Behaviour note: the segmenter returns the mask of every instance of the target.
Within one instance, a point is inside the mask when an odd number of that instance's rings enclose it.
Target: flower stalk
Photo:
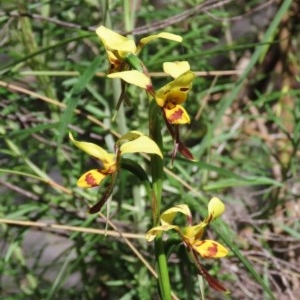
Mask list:
[[[151,165],[152,183],[154,198],[152,202],[153,222],[155,226],[159,224],[161,207],[162,194],[163,178],[164,174],[163,169],[163,162],[162,158],[151,154]],[[167,259],[164,248],[164,244],[162,238],[162,233],[156,237],[155,242],[155,253],[160,291],[161,299],[171,300],[171,290],[168,270]],[[161,134],[161,129],[159,117],[159,109],[156,104],[154,99],[151,99],[149,107],[149,135],[156,143],[162,152],[163,149],[163,142]]]

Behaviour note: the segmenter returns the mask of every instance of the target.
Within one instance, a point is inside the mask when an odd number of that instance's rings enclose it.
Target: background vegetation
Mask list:
[[[185,106],[193,122],[181,130],[181,135],[199,163],[192,164],[178,156],[172,169],[167,158],[163,203],[164,209],[183,202],[190,204],[197,221],[205,215],[205,202],[216,195],[226,203],[226,213],[208,234],[227,244],[232,254],[222,260],[202,262],[232,293],[224,296],[208,289],[206,299],[296,299],[300,292],[299,224],[300,170],[300,114],[299,53],[300,45],[299,2],[289,0],[276,1],[244,0],[204,1],[191,0],[177,1],[100,1],[92,0],[14,1],[2,0],[0,11],[0,215],[1,220],[0,295],[4,299],[158,299],[156,281],[151,268],[153,264],[153,247],[144,240],[144,234],[151,226],[151,211],[142,185],[130,173],[122,172],[109,207],[109,222],[105,207],[100,215],[88,215],[88,206],[99,199],[102,189],[83,190],[76,187],[77,178],[96,163],[70,144],[66,134],[69,129],[82,140],[92,141],[111,150],[116,137],[130,128],[145,131],[147,127],[147,96],[136,88],[129,88],[130,102],[119,111],[116,121],[112,121],[119,89],[103,76],[108,67],[104,49],[94,31],[101,23],[119,32],[132,34],[137,40],[146,35],[164,30],[182,35],[184,39],[182,45],[161,40],[151,43],[140,56],[151,72],[161,72],[163,61],[188,60],[198,76]],[[176,247],[169,259],[172,289],[179,299],[199,299],[199,289],[196,271],[184,254],[182,247]],[[157,77],[154,84],[159,87],[167,81],[164,77]],[[172,150],[172,141],[166,136],[167,154]],[[147,161],[141,158],[141,163],[147,170]]]

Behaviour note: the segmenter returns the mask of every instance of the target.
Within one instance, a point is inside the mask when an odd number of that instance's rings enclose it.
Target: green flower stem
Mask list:
[[[163,160],[157,155],[151,155],[152,190],[151,201],[154,227],[155,226],[159,225],[161,207],[162,189],[164,173],[163,168]],[[164,244],[162,239],[162,235],[158,235],[155,240],[155,252],[158,277],[161,299],[166,300],[171,300],[171,290],[169,278],[167,259],[164,249]],[[149,104],[149,136],[154,140],[161,150],[163,149],[163,142],[161,134],[161,129],[159,116],[161,115],[160,110],[153,98]],[[144,73],[147,75],[148,72],[142,61],[136,55],[129,54],[126,58],[127,63],[134,69]]]
[[[162,235],[158,235],[155,240],[155,252],[157,268],[159,284],[161,299],[166,300],[171,300],[171,290],[168,271],[167,258],[165,254],[163,241],[162,239]],[[154,196],[152,202],[153,218],[154,226],[159,224],[160,213],[161,209],[161,202],[163,179],[163,160],[159,156],[155,155],[151,155],[151,166],[152,180],[153,190]],[[162,151],[163,145],[159,116],[159,109],[154,100],[150,100],[149,117],[149,134],[151,138],[155,141]]]
[[[154,226],[159,225],[160,212],[161,208],[161,202],[163,179],[164,174],[163,171],[163,160],[159,156],[155,155],[151,155],[151,166],[152,182],[154,197],[152,205],[153,213],[153,220]],[[159,109],[156,104],[154,100],[151,100],[149,106],[150,104],[149,111],[149,136],[153,139],[162,151],[163,143],[161,134],[160,121],[158,117],[159,115]]]
[[[167,260],[164,249],[164,244],[162,239],[162,235],[161,234],[155,238],[155,249],[156,261],[158,277],[160,291],[161,299],[164,300],[171,300],[171,289],[170,285],[168,269]]]

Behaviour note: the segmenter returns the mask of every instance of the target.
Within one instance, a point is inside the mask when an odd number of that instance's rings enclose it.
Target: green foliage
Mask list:
[[[128,87],[125,101],[117,114],[115,110],[121,88],[104,77],[108,66],[105,50],[93,30],[102,23],[121,33],[148,24],[146,35],[165,30],[182,36],[184,41],[180,44],[159,40],[149,43],[139,56],[151,72],[161,72],[164,61],[188,60],[197,75],[185,106],[191,118],[191,125],[180,127],[180,136],[198,161],[191,163],[178,154],[171,168],[172,141],[166,128],[162,128],[165,162],[165,176],[162,185],[162,210],[181,203],[188,203],[196,220],[202,220],[206,213],[206,205],[211,196],[217,196],[226,203],[225,216],[213,224],[209,237],[216,235],[231,249],[229,257],[216,261],[202,262],[232,293],[224,296],[206,289],[207,299],[280,299],[284,293],[296,299],[296,283],[299,279],[297,243],[299,239],[299,165],[300,124],[299,55],[299,37],[293,33],[299,31],[299,5],[292,5],[292,0],[283,0],[278,7],[275,1],[264,7],[260,1],[226,1],[225,5],[198,12],[179,22],[172,23],[171,17],[198,6],[198,1],[167,1],[160,5],[157,1],[75,1],[3,1],[0,10],[0,173],[0,202],[1,272],[0,299],[158,299],[156,278],[142,258],[154,267],[154,246],[144,240],[144,234],[152,225],[149,179],[151,170],[148,158],[134,157],[137,166],[130,157],[124,161],[112,196],[100,215],[88,215],[88,208],[100,199],[108,183],[98,189],[83,190],[75,186],[81,173],[97,167],[97,162],[76,149],[69,142],[66,133],[70,130],[83,140],[91,141],[112,152],[116,140],[127,128],[148,132],[148,97],[137,87]],[[172,291],[181,299],[198,299],[200,294],[196,269],[174,235],[167,242],[169,273]],[[153,73],[153,84],[157,90],[170,80]],[[155,29],[155,21],[166,20],[163,29]],[[144,35],[136,35],[138,41]],[[230,21],[232,16],[241,16]]]

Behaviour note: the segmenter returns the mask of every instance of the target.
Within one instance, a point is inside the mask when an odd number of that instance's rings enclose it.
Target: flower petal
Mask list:
[[[196,239],[201,239],[203,235],[206,225],[208,225],[203,222],[200,223],[200,224],[192,226],[187,226],[182,229],[182,231],[183,237],[189,241],[189,243],[193,244]]]
[[[225,206],[222,201],[217,198],[218,197],[214,197],[209,201],[208,208],[208,216],[205,218],[204,222],[208,224],[209,223],[213,221],[222,214],[225,210]]]
[[[122,144],[120,147],[121,154],[130,153],[135,153],[139,152],[151,154],[156,154],[163,158],[162,152],[161,151],[156,143],[149,137],[144,135],[139,135],[141,136],[137,136],[131,140]],[[134,137],[134,132],[132,132],[132,137]],[[124,135],[123,138],[124,140]]]
[[[162,232],[167,231],[173,229],[174,229],[178,230],[178,226],[166,224],[166,225],[161,226],[157,226],[150,229],[146,234],[146,240],[150,242],[159,234]]]
[[[171,88],[175,88],[177,87],[180,91],[188,93],[192,86],[192,82],[195,77],[195,75],[193,72],[189,71],[182,74],[173,81],[173,87]]]
[[[204,240],[200,241],[197,241],[192,244],[192,248],[196,251],[204,258],[218,258],[226,256],[228,254],[228,250],[222,245],[212,240]]]
[[[152,86],[150,78],[143,73],[136,70],[129,70],[131,71],[126,71],[114,73],[107,75],[107,77],[112,78],[119,78],[127,82],[127,83],[135,85],[144,89],[147,90]]]
[[[182,103],[186,100],[188,92],[189,92],[192,86],[192,82],[195,76],[193,72],[188,71],[159,89],[156,94],[155,98],[158,105],[158,106],[163,107],[166,103],[170,102],[174,104],[178,104]]]
[[[115,164],[115,155],[109,153],[99,146],[93,143],[76,141],[71,133],[69,133],[69,137],[73,144],[80,149],[90,155],[100,160],[105,167]]]
[[[96,33],[99,37],[103,43],[106,48],[110,50],[115,50],[125,52],[135,53],[136,51],[136,46],[133,40],[127,38],[103,26],[101,26],[97,28]]]
[[[161,218],[160,217],[162,226],[169,225],[170,225],[177,214],[177,213],[181,213],[185,215],[189,218],[193,217],[192,216],[189,207],[185,204],[179,204],[181,205],[177,205],[169,209],[162,213]]]
[[[189,124],[190,122],[190,118],[188,114],[184,108],[180,105],[175,105],[174,107],[170,109],[165,109],[164,107],[164,110],[166,117],[170,124]]]
[[[155,39],[160,38],[171,40],[178,42],[182,42],[183,38],[181,36],[165,32],[161,32],[161,33],[155,35],[151,35],[141,39],[139,43],[139,47],[141,48],[142,47],[151,41]]]
[[[136,139],[139,138],[139,137],[145,135],[141,132],[136,130],[132,130],[134,131],[130,131],[125,134],[119,138],[116,144],[118,146],[125,142],[131,141]]]
[[[178,61],[174,62],[167,62],[163,63],[163,66],[164,72],[170,75],[174,78],[176,78],[185,73],[189,71],[190,71],[190,66],[188,62],[186,61]]]
[[[77,184],[79,187],[84,188],[94,187],[100,185],[100,184],[105,177],[109,175],[101,173],[101,170],[97,169],[93,169],[85,173],[78,179]]]

